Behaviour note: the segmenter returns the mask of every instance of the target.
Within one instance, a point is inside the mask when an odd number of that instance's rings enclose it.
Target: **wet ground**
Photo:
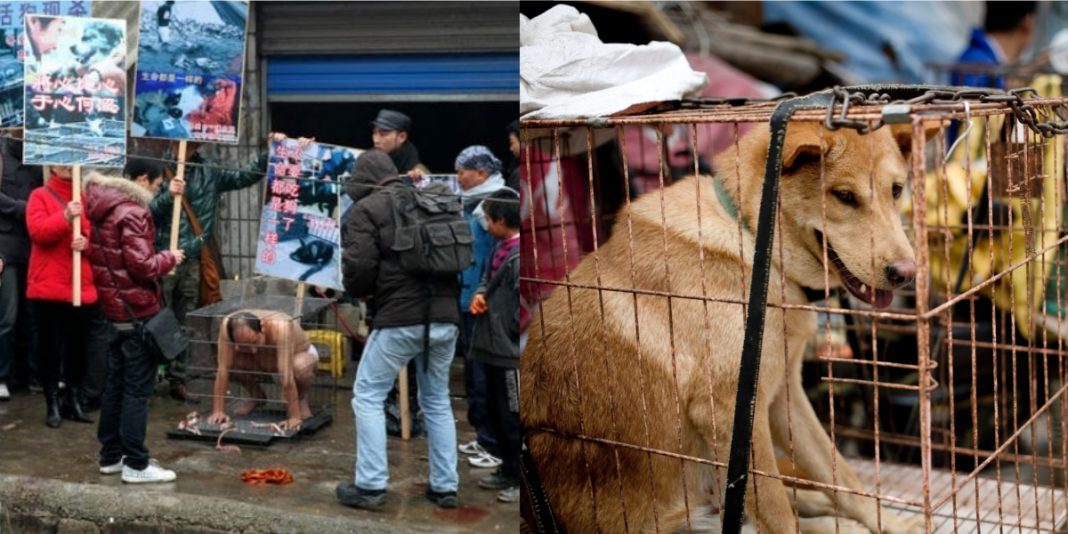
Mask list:
[[[38,480],[50,480],[97,487],[137,501],[218,498],[222,504],[231,503],[260,507],[267,514],[289,513],[312,514],[335,526],[339,520],[352,520],[350,531],[358,531],[373,523],[376,531],[435,531],[440,533],[517,531],[519,519],[518,504],[497,503],[494,492],[478,489],[476,480],[491,471],[471,468],[460,454],[460,509],[440,510],[423,497],[427,477],[426,438],[415,438],[408,442],[389,437],[390,486],[387,504],[383,510],[371,512],[347,508],[338,504],[333,493],[336,483],[352,478],[355,446],[354,421],[349,402],[351,377],[340,380],[342,388],[334,390],[334,421],[316,434],[291,441],[279,440],[267,448],[241,447],[241,453],[216,451],[213,443],[167,439],[166,435],[190,411],[200,409],[157,395],[151,403],[147,443],[153,457],[178,473],[177,483],[140,486],[123,485],[117,475],[105,476],[97,473],[96,426],[65,421],[60,429],[52,430],[44,426],[44,403],[42,395],[24,390],[15,392],[10,402],[0,402],[0,483],[33,485],[8,475],[19,475]],[[239,480],[242,471],[278,467],[290,470],[295,482],[287,485],[250,486]],[[453,399],[460,442],[473,440],[474,432],[465,420],[465,403],[460,399]],[[456,366],[453,374],[455,387],[460,368]]]

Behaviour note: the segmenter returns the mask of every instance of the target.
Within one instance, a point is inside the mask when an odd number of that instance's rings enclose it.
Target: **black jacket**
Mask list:
[[[214,235],[217,211],[221,194],[251,186],[264,179],[268,158],[268,153],[262,153],[256,161],[240,170],[236,169],[225,170],[194,165],[185,166],[184,178],[186,182],[185,194],[203,232],[199,239],[195,237],[193,228],[184,210],[181,210],[179,228],[179,247],[185,251],[187,258],[197,259],[203,243],[210,241]],[[169,182],[164,182],[150,204],[149,208],[155,220],[157,234],[156,245],[159,250],[169,249],[172,214],[174,202],[169,190]],[[189,163],[210,165],[219,167],[234,166],[233,162],[209,162],[197,154],[188,159]]]
[[[375,309],[372,328],[400,327],[424,324],[428,297],[430,308],[430,322],[459,324],[458,304],[460,289],[458,276],[436,279],[410,275],[401,268],[397,255],[391,250],[394,239],[395,225],[391,198],[387,189],[378,189],[358,200],[348,213],[343,234],[343,280],[346,290],[351,296],[359,298],[373,296]],[[392,187],[406,187],[398,177],[389,177],[377,185]]]
[[[27,166],[22,164],[21,143],[8,139],[0,141],[0,154],[3,172],[0,178],[0,257],[5,263],[24,265],[29,262],[30,242],[26,222],[26,202],[32,190],[43,185],[42,167],[38,166]]]
[[[389,154],[390,157],[397,169],[399,173],[404,174],[417,166],[421,163],[419,153],[415,145],[407,141],[398,148]]]
[[[486,294],[488,312],[477,316],[472,337],[470,354],[478,361],[499,367],[518,369],[519,363],[519,339],[520,335],[519,320],[520,311],[519,298],[519,277],[520,247],[516,246],[510,253],[494,277],[490,279],[484,275],[482,283],[476,292]],[[490,268],[490,262],[487,262],[486,276]]]

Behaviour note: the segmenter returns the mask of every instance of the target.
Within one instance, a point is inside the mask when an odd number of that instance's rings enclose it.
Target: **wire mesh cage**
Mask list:
[[[558,525],[568,532],[719,531],[729,509],[724,497],[740,485],[745,487],[745,527],[764,532],[1062,532],[1068,524],[1068,414],[1064,406],[1068,325],[1065,213],[1065,120],[1068,105],[1056,76],[1048,76],[1032,89],[1008,93],[915,89],[908,99],[872,91],[844,92],[821,108],[795,111],[782,138],[768,132],[776,102],[703,101],[643,115],[595,120],[536,120],[522,123],[523,300],[533,308],[522,358],[522,416],[539,488]],[[763,253],[770,261],[756,393],[751,405],[752,439],[743,444],[748,477],[728,479],[743,344],[754,290],[754,263]],[[770,146],[778,142],[783,152],[776,210],[764,218],[765,168]],[[775,232],[769,248],[759,251],[758,228],[765,218]]]
[[[315,431],[332,421],[335,391],[344,372],[346,357],[344,335],[320,319],[332,301],[318,298],[297,298],[277,295],[252,295],[228,300],[193,311],[186,318],[186,325],[192,332],[187,383],[192,411],[168,436],[181,439],[201,439],[265,445],[278,438],[290,438]],[[244,339],[231,340],[224,321],[241,312],[250,312],[260,319],[259,330],[265,334],[262,339],[247,344]],[[218,392],[229,421],[222,423],[209,421]],[[230,345],[228,364],[221,389],[217,389],[222,345]],[[296,413],[302,421],[299,429],[286,428],[282,423]],[[287,390],[288,376],[292,377],[292,391]],[[285,364],[279,356],[291,355]],[[279,349],[284,345],[292,345],[290,350]]]

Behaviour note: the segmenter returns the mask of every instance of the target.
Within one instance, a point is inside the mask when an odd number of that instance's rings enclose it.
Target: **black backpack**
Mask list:
[[[394,213],[395,231],[392,249],[398,255],[401,266],[405,271],[415,275],[437,277],[456,275],[473,263],[473,236],[468,222],[463,216],[463,205],[460,197],[451,191],[445,184],[432,183],[422,189],[411,187],[393,187],[389,189]]]

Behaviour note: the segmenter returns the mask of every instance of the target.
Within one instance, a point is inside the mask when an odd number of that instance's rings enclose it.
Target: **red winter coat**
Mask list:
[[[176,265],[176,257],[170,251],[156,252],[154,244],[155,228],[151,214],[147,207],[153,196],[149,191],[127,179],[106,177],[95,175],[89,179],[86,188],[86,214],[96,232],[92,241],[93,245],[89,257],[105,315],[113,322],[131,322],[130,314],[123,302],[129,305],[132,312],[139,319],[150,317],[158,312],[162,305],[157,281]]]
[[[59,179],[53,175],[45,185],[34,190],[27,201],[26,212],[26,222],[31,241],[31,250],[28,270],[27,299],[72,303],[73,285],[72,227],[64,215],[66,207],[72,196],[72,181]],[[86,305],[95,303],[98,297],[86,251],[81,254],[81,302]],[[91,234],[89,222],[83,215],[80,219],[82,235],[87,237]],[[57,198],[49,190],[53,191],[61,198]],[[84,207],[84,194],[82,201]]]

